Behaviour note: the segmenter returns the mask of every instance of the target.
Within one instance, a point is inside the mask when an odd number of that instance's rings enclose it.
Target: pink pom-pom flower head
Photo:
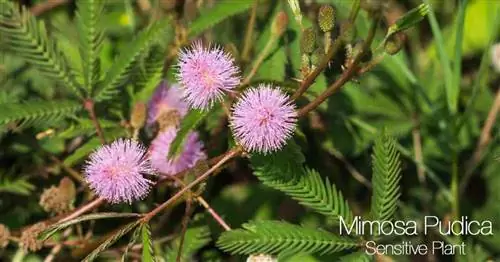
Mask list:
[[[150,125],[157,121],[164,113],[168,113],[172,111],[176,111],[179,113],[179,117],[182,118],[186,115],[188,108],[187,104],[182,100],[182,91],[179,85],[175,84],[169,85],[167,81],[163,80],[158,86],[152,96],[148,104],[148,115],[147,124]]]
[[[179,58],[177,79],[184,89],[184,98],[191,108],[206,110],[210,108],[215,102],[222,100],[224,92],[230,91],[240,84],[239,69],[235,64],[234,60],[229,53],[225,52],[221,47],[204,47],[200,41],[196,41],[190,48],[181,51]]]
[[[189,168],[194,167],[199,160],[206,160],[206,155],[203,151],[203,144],[198,138],[198,134],[194,132],[189,133],[186,139],[183,150],[179,155],[172,159],[168,159],[170,147],[175,138],[177,133],[177,128],[172,127],[160,133],[152,142],[149,151],[152,166],[164,175],[174,175]]]
[[[108,145],[104,145],[91,154],[84,169],[85,177],[86,181],[91,189],[99,196],[111,203],[119,203],[126,202],[130,204],[132,201],[144,198],[148,193],[151,187],[152,182],[143,176],[155,172],[146,156],[146,149],[136,141],[126,139],[120,139]]]
[[[256,88],[252,88],[246,91],[233,108],[233,113],[231,117],[231,126],[237,141],[248,151],[254,151],[266,154],[281,149],[286,143],[293,133],[297,119],[297,114],[294,105],[290,102],[289,97],[278,88],[274,88],[270,85],[261,84]]]

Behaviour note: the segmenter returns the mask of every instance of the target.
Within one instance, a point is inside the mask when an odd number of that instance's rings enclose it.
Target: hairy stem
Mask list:
[[[94,101],[90,99],[88,99],[84,101],[84,106],[88,113],[96,130],[96,132],[101,141],[102,144],[106,144],[106,140],[103,132],[96,115],[95,112],[94,105]]]
[[[487,147],[491,140],[491,132],[496,121],[497,116],[500,109],[500,89],[498,89],[496,93],[495,99],[482,129],[481,133],[474,152],[472,156],[467,163],[464,177],[461,182],[460,189],[462,194],[465,190],[466,186],[476,167],[481,160],[483,156],[484,151]]]
[[[249,21],[247,25],[246,33],[245,36],[244,45],[241,58],[243,62],[247,62],[249,58],[250,53],[253,43],[252,38],[254,30],[256,18],[256,13],[258,5],[258,0],[255,0],[254,4],[253,4]]]
[[[193,187],[205,180],[216,170],[229,160],[238,155],[243,151],[239,148],[237,148],[227,152],[221,160],[200,176],[195,180],[179,191],[173,196],[162,204],[150,212],[145,215],[142,219],[144,223],[145,223],[152,219],[156,215],[164,209],[174,202]]]

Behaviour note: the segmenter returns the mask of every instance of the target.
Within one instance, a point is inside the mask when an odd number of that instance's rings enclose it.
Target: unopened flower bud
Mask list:
[[[278,260],[278,259],[269,255],[263,254],[254,254],[256,255],[251,255],[247,258],[246,262],[277,262]]]
[[[496,71],[496,72],[500,73],[500,43],[496,43],[498,44],[493,45],[491,49],[491,53],[492,63]]]
[[[323,32],[328,32],[332,30],[333,30],[335,23],[335,12],[333,7],[329,5],[324,5],[320,7],[318,15],[318,23],[320,27]]]
[[[384,44],[384,49],[386,53],[390,55],[394,55],[396,54],[402,49],[403,45],[403,41],[400,35],[396,34],[394,34],[389,37]]]
[[[315,48],[316,44],[316,34],[313,29],[314,28],[310,27],[306,29],[302,32],[302,34],[300,44],[301,52],[309,54],[313,52]]]
[[[271,31],[272,35],[276,37],[280,37],[286,30],[288,23],[288,18],[287,14],[283,11],[280,11],[276,16],[273,21]]]
[[[158,126],[160,131],[163,131],[173,126],[177,126],[180,124],[181,116],[179,112],[179,111],[173,109],[171,110],[165,110],[161,112],[157,119]]]
[[[10,231],[5,225],[1,224],[0,225],[0,248],[5,248],[8,244],[9,243]]]
[[[72,209],[72,204],[75,197],[76,192],[75,187],[70,178],[65,178],[61,180],[59,187],[52,186],[51,188],[45,189],[40,198],[39,203],[46,212],[50,212],[58,214],[64,213]]]
[[[141,129],[144,125],[146,120],[147,108],[145,103],[139,102],[134,105],[134,106],[131,113],[130,122],[131,126],[135,129]]]
[[[20,244],[22,248],[26,251],[37,251],[42,248],[43,244],[43,242],[42,241],[38,239],[38,235],[46,228],[45,224],[42,222],[40,222],[26,229],[21,233],[20,240]]]
[[[70,178],[66,177],[65,177],[60,181],[59,188],[62,194],[66,199],[69,205],[73,202],[76,196],[76,188],[74,183]]]

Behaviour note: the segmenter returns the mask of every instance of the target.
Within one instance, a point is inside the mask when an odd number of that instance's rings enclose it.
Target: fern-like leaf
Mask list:
[[[153,93],[155,89],[161,81],[163,77],[164,62],[165,58],[163,50],[160,46],[155,46],[151,48],[149,53],[141,62],[139,66],[139,71],[134,82],[138,91],[133,98],[138,101],[145,101],[150,98]]]
[[[348,237],[341,237],[320,229],[307,228],[279,221],[257,221],[250,223],[244,224],[242,229],[238,229],[224,232],[218,240],[217,246],[224,250],[233,254],[242,254],[246,255],[259,253],[270,254],[284,254],[298,253],[317,254],[324,255],[355,248],[359,243]]]
[[[123,51],[116,60],[110,70],[108,71],[94,96],[96,101],[102,101],[111,98],[117,91],[116,89],[124,83],[130,75],[132,70],[142,56],[146,54],[159,40],[165,37],[164,34],[171,34],[171,23],[170,19],[163,19],[144,31],[140,33],[136,40],[123,49]]]
[[[67,87],[78,96],[81,96],[81,90],[78,86],[74,78],[74,74],[66,59],[58,49],[55,43],[48,38],[45,26],[42,22],[38,22],[32,14],[24,7],[19,10],[18,6],[12,2],[0,1],[0,40],[9,51],[22,58],[32,65],[42,74],[47,77],[59,82]]]
[[[333,219],[337,223],[341,216],[345,223],[350,223],[353,216],[347,202],[344,198],[341,192],[336,189],[335,185],[331,184],[327,178],[324,182],[319,173],[313,170],[306,169],[302,166],[303,158],[297,145],[291,142],[283,150],[270,156],[257,155],[251,156],[251,162],[254,169],[254,174],[266,185],[283,192],[299,202],[299,203]]]
[[[21,103],[0,104],[0,125],[17,122],[18,127],[24,127],[36,125],[43,122],[43,123],[52,122],[66,116],[73,115],[82,108],[81,104],[71,100],[45,101],[34,100]]]
[[[83,86],[90,94],[92,91],[93,86],[99,78],[100,70],[99,56],[102,46],[104,36],[98,25],[98,20],[102,15],[104,7],[104,1],[100,0],[88,0],[86,1],[77,1],[77,23],[80,39],[80,44],[79,49],[82,60],[82,64],[84,80]]]
[[[141,225],[141,232],[143,248],[142,253],[142,261],[145,262],[154,262],[156,261],[154,255],[153,245],[151,235],[151,230],[149,224],[145,224]]]
[[[399,182],[401,178],[401,171],[399,153],[396,148],[394,139],[388,135],[384,131],[380,137],[376,141],[374,147],[374,151],[372,156],[373,172],[372,182],[373,186],[373,190],[371,208],[371,215],[374,220],[385,221],[391,220],[397,208],[397,202],[400,195],[400,189]]]

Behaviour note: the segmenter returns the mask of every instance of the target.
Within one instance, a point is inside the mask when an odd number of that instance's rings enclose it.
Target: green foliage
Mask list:
[[[180,255],[181,261],[189,261],[193,255],[195,253],[211,241],[210,232],[207,226],[200,225],[196,225],[188,228],[185,233],[183,246],[181,256]],[[180,237],[175,239],[169,248],[167,249],[165,257],[165,261],[176,261],[178,254],[179,247],[180,243]]]
[[[169,153],[169,157],[173,157],[178,155],[182,152],[183,146],[186,140],[189,133],[198,127],[201,123],[207,116],[211,112],[208,110],[203,111],[201,110],[191,109],[183,119],[180,125],[179,131],[178,131],[174,140],[170,146]]]
[[[135,100],[144,101],[148,100],[151,96],[158,85],[161,81],[163,77],[164,61],[164,54],[162,50],[159,46],[153,46],[146,57],[140,61],[137,76],[134,82],[136,87],[138,91],[135,95]]]
[[[156,261],[154,256],[153,243],[152,245],[151,230],[149,224],[142,224],[141,227],[142,245],[143,243],[142,252],[142,261],[147,262],[152,262]]]
[[[238,1],[228,0],[221,0],[216,2],[215,6],[204,11],[202,11],[200,16],[190,24],[189,31],[189,37],[195,37],[204,31],[212,27],[226,19],[236,14],[244,12],[252,6],[253,0],[242,0]]]
[[[9,2],[0,1],[0,44],[4,46],[9,51],[24,59],[27,62],[34,66],[41,74],[54,80],[69,88],[77,95],[81,95],[81,91],[76,83],[72,72],[64,56],[57,48],[55,42],[50,41],[44,24],[37,21],[24,6],[19,10],[16,4]]]
[[[420,4],[418,7],[414,8],[406,13],[400,18],[396,21],[396,23],[389,27],[388,32],[386,36],[386,39],[392,35],[398,32],[406,30],[414,26],[423,20],[426,15],[428,14],[429,10],[429,5],[427,4]]]
[[[259,179],[264,184],[285,193],[303,205],[310,208],[319,213],[327,216],[338,222],[339,217],[343,218],[345,222],[349,223],[352,219],[353,215],[349,208],[347,201],[343,197],[341,192],[336,189],[335,185],[331,184],[327,178],[324,182],[319,173],[313,170],[307,169],[302,166],[303,161],[303,157],[298,146],[291,141],[284,149],[269,156],[259,155],[252,155],[251,162],[254,169],[254,173]]]
[[[372,182],[373,188],[371,211],[372,219],[379,221],[390,221],[392,218],[397,208],[397,204],[400,194],[400,189],[399,182],[401,178],[401,165],[398,152],[395,146],[395,140],[389,136],[384,131],[376,141],[374,146],[372,158],[373,172]]]
[[[41,123],[49,123],[60,119],[65,116],[70,116],[82,109],[82,104],[69,100],[44,101],[40,100],[32,100],[21,103],[10,103],[0,104],[0,125],[16,122],[19,127],[35,126]]]
[[[166,35],[172,34],[171,29],[172,29],[171,20],[166,18],[155,23],[149,28],[139,33],[135,41],[132,42],[125,47],[105,76],[97,91],[93,96],[97,102],[109,99],[115,94],[117,93],[117,88],[124,84],[126,80],[130,77],[132,70],[141,57],[141,56],[145,54]]]
[[[108,238],[95,249],[86,257],[81,261],[86,262],[94,261],[98,256],[101,252],[105,250],[126,234],[132,230],[139,224],[139,220],[137,220],[137,221],[129,223],[122,227],[117,230],[113,235]]]
[[[346,237],[340,237],[320,229],[307,228],[290,224],[285,222],[273,221],[255,221],[255,222],[244,224],[242,229],[238,229],[224,232],[217,242],[217,246],[225,251],[235,254],[244,254],[246,255],[259,253],[270,254],[318,253],[319,254],[329,254],[354,248],[359,244],[355,241]]]
[[[98,21],[103,16],[104,1],[98,0],[89,0],[87,1],[77,1],[77,8],[78,11],[76,15],[78,28],[80,39],[80,55],[82,59],[82,64],[84,79],[83,87],[90,93],[92,93],[92,88],[99,78],[100,70],[100,66],[99,55],[101,51],[104,38],[104,35],[99,27]]]
[[[6,174],[1,173],[0,182],[0,193],[10,193],[20,195],[28,196],[35,188],[34,184],[29,183],[27,178],[25,177],[12,178]]]
[[[121,262],[126,262],[129,250],[138,242],[139,238],[141,235],[142,227],[137,227],[132,236],[122,256]]]

